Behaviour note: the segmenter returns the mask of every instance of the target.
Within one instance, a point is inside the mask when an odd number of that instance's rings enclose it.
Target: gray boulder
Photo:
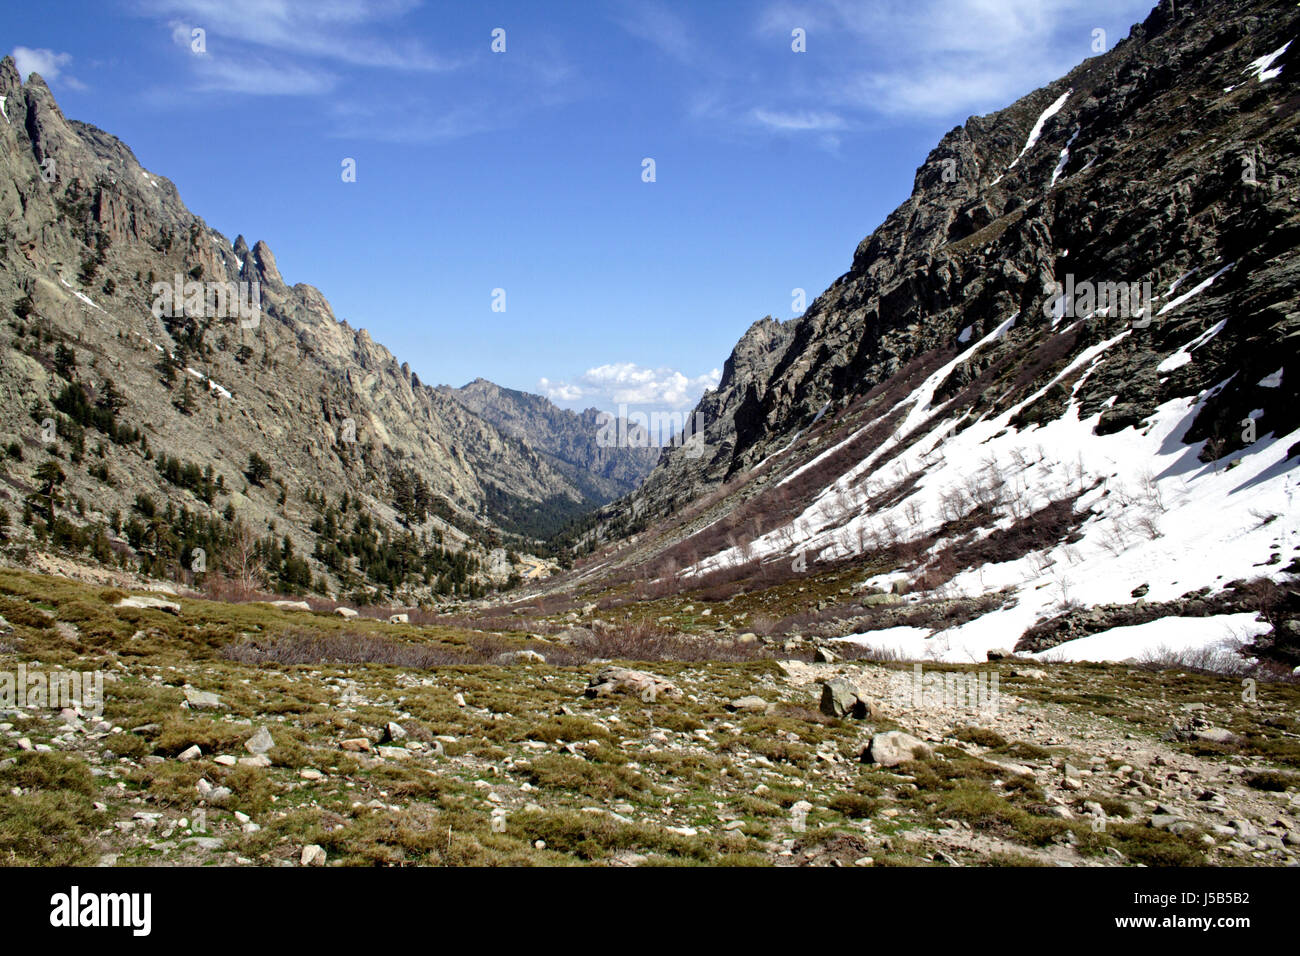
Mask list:
[[[919,739],[900,731],[890,731],[875,734],[863,755],[863,762],[873,763],[886,767],[892,767],[913,760],[929,756],[931,752],[929,746]]]

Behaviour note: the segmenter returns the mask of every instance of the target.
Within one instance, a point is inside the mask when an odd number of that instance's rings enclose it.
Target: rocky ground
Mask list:
[[[1300,728],[1296,685],[1118,665],[1046,665],[1011,658],[969,667],[926,665],[922,695],[911,693],[912,664],[790,659],[777,646],[743,634],[685,643],[606,625],[541,635],[405,625],[253,604],[222,604],[186,597],[131,601],[124,590],[0,570],[0,672],[103,669],[107,700],[103,711],[0,706],[0,859],[7,863],[133,865],[547,864],[956,865],[1291,865],[1300,851]],[[627,661],[621,670],[598,656],[616,637],[656,658],[674,646],[696,660]],[[998,676],[996,710],[953,694],[953,678]],[[943,695],[932,685],[938,673],[951,681]]]

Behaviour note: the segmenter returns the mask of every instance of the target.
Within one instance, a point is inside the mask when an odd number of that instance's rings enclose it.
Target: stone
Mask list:
[[[1017,668],[1011,671],[1011,676],[1034,680],[1041,680],[1046,679],[1047,675],[1045,670],[1038,668]]]
[[[399,613],[390,616],[387,621],[391,624],[410,624],[409,613]]]
[[[159,598],[147,596],[128,596],[120,600],[115,607],[120,608],[149,609],[156,610],[175,615],[180,615],[181,607],[178,603]]]
[[[345,619],[353,619],[358,617],[358,612],[353,609],[345,607],[338,607],[334,609],[334,614]]]
[[[595,698],[623,694],[636,696],[648,703],[653,702],[661,697],[680,698],[682,693],[674,684],[661,677],[648,672],[634,670],[617,666],[608,666],[603,668],[590,678],[584,693],[589,698]]]
[[[225,709],[224,705],[215,693],[197,690],[187,684],[183,689],[186,703],[191,710],[210,710]]]
[[[834,663],[838,661],[839,657],[829,649],[824,647],[818,647],[814,653],[814,661],[821,663]]]
[[[863,762],[873,763],[886,767],[896,766],[905,762],[929,756],[931,752],[930,747],[917,738],[901,731],[889,731],[874,735],[862,758]]]
[[[822,713],[831,717],[865,717],[867,713],[867,705],[861,698],[861,692],[855,683],[844,677],[837,677],[824,682],[822,689],[820,707]]]
[[[389,721],[385,727],[383,742],[385,742],[405,740],[409,735],[403,726],[398,723]]]
[[[541,653],[528,649],[506,652],[497,655],[492,662],[499,665],[507,665],[517,663],[545,663],[546,659]]]
[[[574,627],[565,630],[552,638],[554,642],[562,645],[581,648],[594,648],[598,643],[598,639],[594,631],[585,627]]]
[[[272,736],[266,727],[260,727],[253,736],[245,742],[244,747],[250,754],[257,755],[267,754],[276,746]]]
[[[366,738],[351,738],[340,741],[340,746],[343,750],[351,752],[370,752],[372,748],[370,740]]]
[[[272,765],[271,759],[265,754],[243,757],[239,757],[237,762],[239,766],[243,766],[259,768],[264,768]]]
[[[1193,731],[1192,735],[1195,740],[1221,745],[1233,743],[1236,739],[1236,735],[1224,728],[1212,727],[1198,729]]]
[[[183,762],[189,762],[202,756],[202,749],[197,745],[193,745],[184,750],[178,755],[177,759]]]
[[[727,705],[727,709],[734,712],[757,713],[765,713],[775,708],[761,697],[751,695],[734,699]]]
[[[318,866],[325,866],[327,859],[327,853],[323,848],[316,844],[303,846],[300,856],[300,865],[305,867]]]
[[[278,600],[270,602],[272,605],[287,610],[306,611],[310,612],[312,608],[306,601],[296,600]]]

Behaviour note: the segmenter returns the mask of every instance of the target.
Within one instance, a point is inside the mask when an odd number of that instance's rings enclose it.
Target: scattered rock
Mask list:
[[[336,607],[334,610],[334,614],[346,619],[352,619],[358,617],[358,612],[353,609],[345,607]]]
[[[370,740],[366,738],[351,738],[340,741],[340,746],[343,750],[353,752],[370,752],[372,748]]]
[[[202,749],[197,745],[193,745],[183,751],[178,755],[177,759],[183,762],[189,762],[202,756]]]

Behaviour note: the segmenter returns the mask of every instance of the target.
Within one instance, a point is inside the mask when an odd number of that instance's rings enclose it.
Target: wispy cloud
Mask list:
[[[823,132],[843,129],[846,124],[842,117],[830,112],[806,111],[783,112],[756,108],[751,115],[761,125],[774,130],[788,132],[818,131]]]
[[[718,369],[692,378],[674,369],[665,367],[648,368],[629,361],[602,365],[589,369],[573,381],[559,381],[543,378],[538,383],[538,390],[553,401],[567,403],[583,402],[606,408],[621,405],[679,409],[692,407],[704,392],[717,386],[721,375]]]
[[[679,61],[688,62],[696,59],[698,49],[693,30],[682,17],[656,0],[641,0],[635,3],[625,3],[615,17],[616,22],[631,35],[649,43],[664,54]]]
[[[820,57],[834,66],[820,74],[812,91],[820,107],[885,116],[961,117],[973,111],[997,108],[1056,77],[1091,53],[1092,29],[1141,19],[1154,5],[1154,0],[883,0],[868,5],[845,0],[777,1],[766,6],[756,20],[756,32],[770,37],[800,26],[808,31],[808,65],[818,68]]]
[[[374,29],[419,7],[417,0],[376,0],[365,4],[343,0],[135,0],[138,11],[147,16],[167,19],[174,26],[179,23],[187,29],[202,28],[209,39],[233,41],[224,53],[239,54],[241,45],[260,48],[264,51],[300,56],[363,67],[417,71],[442,71],[456,68],[462,61],[433,53],[419,38],[405,37],[396,39],[374,35]],[[210,52],[217,54],[217,43]]]
[[[84,89],[85,85],[74,76],[64,73],[64,68],[73,61],[72,55],[65,52],[58,52],[45,48],[30,48],[23,46],[16,46],[12,52],[18,72],[24,79],[34,72],[39,74],[46,83],[61,82],[72,89]]]

